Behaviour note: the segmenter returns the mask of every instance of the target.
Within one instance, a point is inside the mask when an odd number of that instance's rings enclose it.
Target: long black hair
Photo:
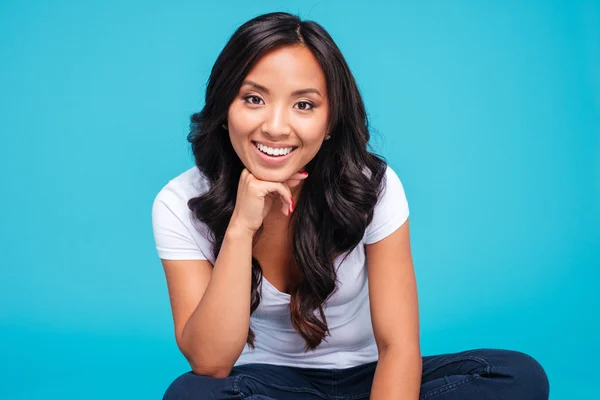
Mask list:
[[[329,100],[328,132],[331,136],[305,168],[310,178],[304,181],[290,224],[294,226],[292,254],[301,274],[300,284],[291,291],[290,310],[292,325],[306,342],[306,350],[315,349],[329,333],[322,303],[336,290],[336,273],[333,262],[337,257],[354,249],[360,242],[373,214],[385,177],[386,163],[383,158],[367,150],[370,137],[365,107],[353,76],[340,50],[322,26],[312,21],[302,21],[298,16],[281,12],[259,15],[240,26],[229,40],[215,62],[208,81],[203,109],[191,116],[191,129],[188,137],[197,167],[208,178],[211,187],[205,194],[189,200],[188,205],[195,217],[206,224],[210,230],[213,256],[217,258],[236,202],[238,182],[244,166],[232,147],[228,134],[222,125],[226,122],[228,109],[253,65],[268,51],[280,46],[301,45],[310,50],[316,58],[325,75]],[[261,266],[256,258],[252,257],[251,313],[255,311],[260,301]],[[247,343],[253,347],[255,338],[251,327],[248,333]]]

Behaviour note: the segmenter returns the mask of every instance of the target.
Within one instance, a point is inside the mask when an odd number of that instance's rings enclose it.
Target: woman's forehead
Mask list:
[[[268,52],[260,58],[250,71],[247,76],[244,82],[253,82],[273,92],[278,91],[290,91],[301,90],[309,88],[314,88],[324,95],[326,88],[326,80],[323,72],[317,60],[310,50],[303,46],[296,45],[277,48]]]

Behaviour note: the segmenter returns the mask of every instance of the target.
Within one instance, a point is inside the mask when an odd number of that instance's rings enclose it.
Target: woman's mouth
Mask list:
[[[252,141],[252,146],[257,154],[259,155],[259,159],[263,161],[264,164],[271,166],[275,166],[283,164],[284,162],[288,160],[298,147],[297,146],[293,146],[285,148],[270,148],[254,141]]]

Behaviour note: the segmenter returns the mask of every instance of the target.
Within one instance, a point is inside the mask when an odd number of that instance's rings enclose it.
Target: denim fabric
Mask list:
[[[312,369],[262,364],[248,364],[234,367],[228,378],[211,378],[188,372],[180,376],[168,388],[162,400],[202,400],[206,399],[221,400],[230,399],[275,400],[351,400],[368,399],[377,362],[373,362],[346,369]],[[479,349],[454,353],[423,357],[423,367],[420,400],[547,400],[549,396],[549,382],[541,365],[530,356],[520,352],[508,350]]]

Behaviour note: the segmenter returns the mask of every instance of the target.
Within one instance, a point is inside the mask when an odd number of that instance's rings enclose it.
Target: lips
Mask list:
[[[292,148],[292,150],[288,153],[284,155],[271,155],[258,149],[258,144],[265,146],[264,144],[253,141],[252,140],[253,146],[257,148],[258,151],[266,155],[274,158],[286,156],[290,154],[298,148],[298,146],[291,146],[293,145],[285,146],[280,146],[276,147],[266,146],[275,149],[283,149]]]
[[[257,155],[260,162],[262,164],[269,167],[275,167],[280,166],[286,163],[296,151],[297,147],[289,146],[294,148],[289,154],[278,156],[272,156],[262,152],[257,148],[256,142],[252,142],[252,146]]]

